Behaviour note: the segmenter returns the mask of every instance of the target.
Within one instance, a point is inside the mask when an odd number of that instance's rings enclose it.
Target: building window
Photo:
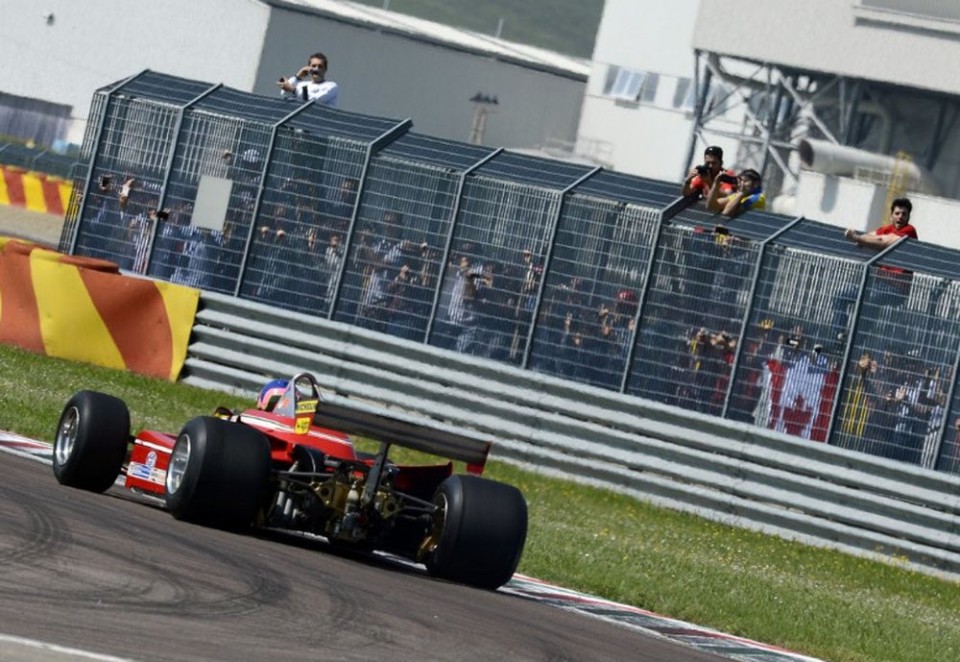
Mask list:
[[[878,23],[895,30],[914,30],[937,33],[960,34],[960,4],[953,0],[855,0],[854,13],[855,18]]]
[[[650,102],[654,100],[659,80],[658,74],[654,73],[632,70],[612,65],[608,69],[603,90],[603,95],[622,100]]]
[[[960,21],[960,6],[955,2],[948,2],[944,0],[859,0],[857,4],[864,9],[894,12],[930,19],[941,20]]]
[[[696,90],[690,78],[686,77],[679,77],[677,81],[673,99],[672,107],[687,110],[694,109],[696,100]]]

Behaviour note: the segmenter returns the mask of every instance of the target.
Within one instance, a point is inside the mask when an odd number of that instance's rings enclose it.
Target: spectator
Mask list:
[[[952,368],[948,368],[945,376],[941,374],[941,369],[937,366],[931,366],[925,371],[923,389],[921,396],[929,412],[927,424],[927,433],[924,440],[920,462],[921,466],[934,469],[936,460],[935,454],[938,449],[941,431],[940,429],[946,413],[946,394],[945,387],[952,379]]]
[[[344,249],[343,259],[347,262],[346,269],[338,265],[338,269],[343,269],[342,282],[337,283],[338,290],[335,299],[330,302],[334,305],[335,319],[354,324],[358,323],[357,315],[359,303],[366,288],[372,272],[372,258],[371,254],[374,248],[374,238],[369,221],[360,225],[352,240],[343,243],[350,243],[350,247]]]
[[[244,286],[253,298],[269,302],[284,302],[284,308],[290,299],[290,279],[295,263],[291,258],[292,251],[287,233],[284,227],[285,206],[277,204],[271,217],[265,214],[263,224],[257,228],[254,244],[251,248],[250,261],[244,281]]]
[[[896,415],[891,442],[883,446],[880,451],[883,456],[913,464],[920,464],[930,416],[938,397],[932,370],[922,371],[918,350],[911,350],[902,361],[901,380],[893,394]]]
[[[89,222],[82,225],[81,243],[86,249],[86,254],[92,257],[115,260],[118,254],[122,252],[119,248],[126,239],[127,228],[122,226],[121,215],[117,203],[119,197],[115,194],[113,177],[107,173],[99,177],[96,191],[91,190],[89,207],[93,210]]]
[[[301,68],[295,75],[285,79],[281,77],[278,82],[283,98],[299,98],[303,101],[312,101],[332,107],[337,107],[339,89],[337,83],[325,79],[328,65],[327,57],[322,53],[318,52],[309,56],[307,65]]]
[[[936,458],[937,463],[935,466],[938,470],[950,473],[955,473],[960,465],[960,418],[956,418],[954,422],[945,432],[944,446],[939,458]]]
[[[501,360],[506,356],[507,335],[508,331],[507,326],[511,318],[510,293],[504,286],[503,278],[497,274],[501,271],[500,265],[494,262],[487,262],[484,266],[482,277],[475,282],[478,286],[476,303],[478,336],[474,343],[474,355]]]
[[[121,261],[121,266],[126,269],[142,275],[147,273],[150,245],[153,229],[157,221],[157,212],[154,207],[131,218],[127,221],[126,254]]]
[[[839,420],[840,424],[839,432],[845,439],[844,446],[856,450],[865,451],[865,437],[873,410],[878,388],[876,374],[878,370],[878,363],[868,351],[864,351],[857,362],[856,369],[846,393],[841,415]]]
[[[510,348],[509,360],[518,363],[522,360],[539,290],[539,284],[542,273],[542,266],[536,262],[530,248],[524,248],[521,253],[521,263],[514,265],[511,271],[512,284],[515,288],[513,292],[514,316],[516,322]]]
[[[332,305],[337,291],[337,281],[344,256],[340,235],[335,233],[330,235],[327,246],[324,251],[320,280],[321,290],[324,295],[324,310],[328,310]]]
[[[582,315],[585,309],[582,278],[578,276],[571,276],[568,281],[554,287],[550,296],[546,297],[540,313],[542,319],[538,326],[537,339],[531,364],[534,369],[550,374],[558,374],[562,371],[559,365],[560,357],[556,350],[565,342],[569,344],[575,319]]]
[[[776,348],[776,341],[774,337],[774,321],[768,318],[760,321],[745,343],[740,366],[741,376],[736,381],[729,408],[729,419],[754,423],[754,413],[762,393],[763,367]]]
[[[897,198],[891,203],[889,223],[871,232],[861,234],[849,227],[844,233],[845,237],[859,246],[865,247],[875,250],[882,250],[903,238],[918,239],[917,229],[910,223],[912,204],[908,198]],[[868,301],[881,305],[897,306],[904,302],[909,294],[911,279],[910,272],[896,267],[879,266],[877,282],[868,292]],[[854,303],[859,292],[858,285],[852,285],[841,290],[834,299],[834,312],[833,327],[836,331],[838,340],[842,342],[846,336],[849,319],[849,307]]]
[[[612,308],[602,304],[599,311],[596,337],[592,343],[597,351],[594,359],[595,378],[594,383],[610,388],[619,388],[629,351],[635,335],[638,300],[633,291],[624,289],[617,293]]]
[[[759,173],[753,169],[745,169],[739,174],[737,191],[727,194],[723,194],[722,186],[726,178],[718,175],[711,186],[706,206],[712,211],[719,212],[724,216],[731,218],[747,210],[765,210],[765,195],[762,189],[762,179]]]
[[[734,180],[736,176],[732,170],[723,170],[723,150],[718,146],[710,146],[705,149],[703,164],[695,166],[683,181],[681,194],[685,197],[695,195],[699,199],[706,199],[716,179],[721,173]],[[721,192],[727,195],[734,192],[736,186],[733,181],[721,182]]]
[[[729,369],[736,351],[737,339],[725,331],[712,332],[702,326],[690,336],[688,343],[689,354],[688,361],[689,374],[681,388],[681,406],[714,415],[721,414],[727,384],[729,377]]]
[[[563,323],[563,331],[558,346],[550,349],[557,352],[557,366],[559,374],[570,379],[582,380],[582,366],[591,364],[590,356],[585,347],[585,341],[582,329],[584,323],[571,311],[567,311]]]
[[[440,309],[438,315],[437,338],[441,347],[462,351],[461,347],[472,340],[469,330],[473,323],[473,311],[475,288],[469,274],[475,270],[471,262],[470,254],[472,250],[472,245],[465,245],[448,263],[442,287]]]
[[[358,325],[381,331],[385,330],[388,296],[387,286],[394,278],[400,266],[407,245],[401,238],[403,220],[401,213],[389,210],[383,213],[384,237],[373,245],[365,254],[368,277],[360,297]]]
[[[912,202],[906,198],[897,198],[891,203],[889,223],[869,233],[859,233],[852,228],[846,229],[844,236],[859,246],[863,246],[879,250],[883,249],[891,245],[903,237],[918,238],[917,232],[914,226],[910,224],[910,220],[912,212]]]
[[[755,410],[754,423],[759,426],[774,429],[779,425],[782,413],[781,401],[787,373],[799,357],[803,340],[803,329],[801,325],[794,325],[789,334],[780,334],[776,345],[766,358],[760,380],[760,391]]]
[[[386,332],[391,335],[412,340],[416,339],[418,330],[414,313],[414,301],[412,291],[416,269],[407,263],[403,263],[393,278],[385,287],[387,301],[385,305],[387,310],[386,321]]]
[[[345,237],[353,215],[358,187],[358,179],[351,177],[344,177],[339,184],[337,199],[326,205],[324,209],[323,220],[331,230]]]
[[[780,416],[776,430],[807,439],[811,439],[815,431],[814,426],[819,411],[824,388],[829,370],[829,363],[823,352],[823,347],[817,343],[809,353],[795,351],[784,376],[783,388],[780,394]]]

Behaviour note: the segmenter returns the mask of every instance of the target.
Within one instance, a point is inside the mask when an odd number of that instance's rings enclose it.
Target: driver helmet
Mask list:
[[[288,381],[281,379],[275,379],[268,382],[260,389],[257,401],[257,409],[268,411],[272,411],[285,392],[288,386]]]

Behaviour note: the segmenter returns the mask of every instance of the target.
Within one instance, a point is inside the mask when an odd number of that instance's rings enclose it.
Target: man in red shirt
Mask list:
[[[912,211],[912,204],[908,198],[898,198],[892,202],[889,223],[869,233],[859,233],[850,227],[845,231],[844,236],[858,245],[881,250],[894,243],[902,237],[918,238],[917,230],[909,223]]]
[[[728,182],[720,182],[720,194],[728,195],[734,192],[737,186],[735,173],[729,170],[723,171],[723,150],[718,146],[710,146],[705,149],[703,164],[695,166],[683,181],[682,192],[683,197],[696,195],[698,199],[706,199],[715,180],[722,173],[728,175],[732,180]]]
[[[871,232],[861,233],[849,228],[844,232],[844,236],[858,245],[879,251],[885,249],[904,237],[918,239],[917,230],[910,223],[912,204],[908,198],[896,198],[891,205],[889,223]],[[893,306],[899,305],[910,295],[911,275],[909,271],[896,267],[880,265],[878,269],[878,277],[866,293],[868,300],[882,305]],[[838,340],[843,341],[846,337],[848,321],[848,308],[856,299],[858,287],[848,287],[838,293],[834,301],[834,327],[838,333]]]

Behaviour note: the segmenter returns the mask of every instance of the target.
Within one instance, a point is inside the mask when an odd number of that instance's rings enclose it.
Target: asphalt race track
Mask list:
[[[725,659],[630,629],[502,592],[483,591],[432,579],[420,569],[377,557],[349,557],[337,554],[323,542],[280,535],[257,537],[233,534],[179,522],[159,508],[115,488],[103,496],[58,486],[48,465],[3,453],[0,457],[0,634],[132,660],[243,660],[247,662],[287,660],[494,660],[591,661],[595,660],[700,661]],[[0,639],[0,659],[13,661],[91,658],[22,652],[5,647]]]

